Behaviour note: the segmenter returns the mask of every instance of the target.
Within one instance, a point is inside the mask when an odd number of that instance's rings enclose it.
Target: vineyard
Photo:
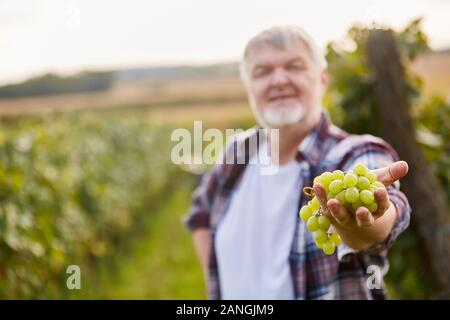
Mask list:
[[[125,242],[132,230],[139,226],[140,222],[160,205],[174,184],[182,182],[179,170],[169,162],[169,130],[153,126],[137,117],[117,117],[79,113],[73,114],[3,120],[0,133],[0,237],[0,298],[27,298],[60,297],[68,292],[65,288],[66,271],[67,265],[79,265],[84,274],[94,276],[97,262],[103,258],[112,256],[120,245]]]

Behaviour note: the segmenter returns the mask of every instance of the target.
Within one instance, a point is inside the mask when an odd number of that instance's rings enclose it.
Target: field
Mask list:
[[[149,115],[154,116],[156,121],[172,123],[178,123],[206,117],[214,123],[221,121],[238,120],[242,117],[248,117],[250,113],[244,88],[238,76],[218,76],[214,77],[196,77],[179,79],[151,80],[143,82],[120,82],[107,92],[78,94],[12,99],[0,99],[0,116],[18,116],[29,113],[42,113],[96,109],[101,110],[124,109],[128,110],[133,109],[144,111]],[[450,100],[450,52],[446,52],[430,53],[419,57],[411,66],[411,70],[421,76],[424,81],[424,93],[428,95],[439,94]],[[167,110],[176,108],[176,114]]]
[[[431,53],[418,58],[411,67],[411,69],[422,77],[424,81],[424,94],[440,94],[450,100],[450,51],[446,51],[441,53]]]

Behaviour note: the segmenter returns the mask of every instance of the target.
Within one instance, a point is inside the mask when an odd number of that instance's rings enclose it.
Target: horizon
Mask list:
[[[50,74],[55,75],[64,78],[74,76],[86,72],[114,72],[137,69],[138,70],[142,69],[142,70],[162,68],[168,68],[197,67],[212,67],[225,65],[230,64],[239,64],[239,60],[216,61],[201,63],[193,63],[185,62],[187,63],[161,64],[152,65],[154,64],[131,65],[116,67],[115,66],[100,68],[89,68],[77,70],[73,72],[61,72],[48,70],[31,75],[25,79],[21,80],[17,82],[10,82],[4,83],[0,82],[0,87],[12,85],[18,85],[23,83],[32,79],[38,78]],[[432,53],[450,53],[450,45],[449,47],[430,51],[425,54]]]

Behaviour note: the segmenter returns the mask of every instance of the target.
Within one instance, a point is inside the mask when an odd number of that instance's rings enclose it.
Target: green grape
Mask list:
[[[345,198],[347,202],[352,203],[356,202],[359,198],[359,194],[358,189],[354,187],[349,187],[345,192]]]
[[[369,189],[371,185],[369,179],[364,176],[361,176],[358,178],[357,187],[360,190],[365,190]]]
[[[343,180],[344,178],[344,172],[340,170],[335,170],[332,172],[333,180]]]
[[[335,180],[331,182],[329,186],[329,190],[335,194],[339,193],[343,188],[344,186],[344,182],[343,184],[342,180]]]
[[[372,212],[372,214],[376,212],[378,208],[378,206],[376,202],[374,202],[368,205],[367,206],[368,209],[371,214]]]
[[[309,232],[313,232],[319,229],[318,218],[314,215],[307,220],[306,227]]]
[[[353,208],[352,203],[346,202],[344,206],[347,210],[347,211],[352,212],[353,212]]]
[[[300,218],[304,221],[306,221],[312,216],[313,212],[309,206],[306,205],[302,207],[299,214]]]
[[[318,230],[314,232],[314,240],[317,242],[323,242],[327,241],[328,237],[327,232],[321,229],[318,229]]]
[[[377,181],[377,177],[376,174],[369,170],[365,175],[365,177],[371,182],[369,183],[373,183]]]
[[[335,198],[335,194],[332,192],[328,192],[327,195],[327,200],[334,199]]]
[[[319,211],[320,205],[320,204],[317,198],[318,197],[314,197],[310,202],[310,204],[309,205],[313,212],[317,211],[318,209]]]
[[[336,246],[332,240],[328,239],[323,245],[323,249],[322,247],[323,252],[327,255],[332,255],[335,251]]]
[[[353,187],[357,185],[358,179],[356,175],[352,173],[348,173],[346,174],[345,174],[343,182],[345,187]]]
[[[320,176],[316,176],[318,177],[315,177],[313,181],[313,185],[320,183],[321,183]]]
[[[324,242],[319,242],[315,241],[316,247],[320,248],[321,250],[323,247]]]
[[[341,239],[339,235],[335,232],[334,232],[330,235],[329,239],[333,241],[332,242],[336,245],[334,246],[338,246],[341,242]]]
[[[366,204],[370,204],[374,202],[374,195],[372,191],[366,190],[362,190],[360,193],[360,198],[362,202]]]
[[[361,176],[364,176],[367,172],[368,170],[366,166],[362,164],[356,164],[354,167],[354,169],[355,173]]]
[[[319,226],[319,228],[325,231],[327,231],[329,228],[331,224],[330,220],[325,216],[321,215],[318,220]]]
[[[320,181],[321,183],[324,187],[329,185],[329,184],[332,180],[332,174],[329,172],[325,172],[320,175]]]
[[[376,190],[379,189],[385,189],[385,188],[384,184],[379,181],[377,181],[373,183],[372,184],[371,186],[376,188]]]
[[[355,213],[359,207],[365,206],[364,205],[364,204],[359,198],[356,202],[352,203],[352,212],[354,212]]]
[[[343,190],[339,192],[335,197],[335,199],[337,199],[341,205],[344,205],[346,203],[345,196],[345,190]]]

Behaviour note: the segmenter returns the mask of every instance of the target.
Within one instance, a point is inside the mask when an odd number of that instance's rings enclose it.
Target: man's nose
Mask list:
[[[289,79],[286,73],[283,69],[279,68],[276,68],[272,74],[271,84],[274,86],[281,86],[286,85],[289,81]]]

